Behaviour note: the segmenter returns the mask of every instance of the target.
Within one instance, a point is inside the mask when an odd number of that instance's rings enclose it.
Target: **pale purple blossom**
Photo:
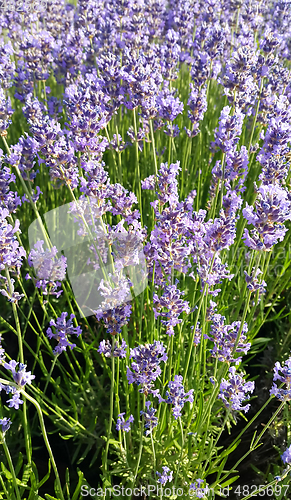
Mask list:
[[[119,414],[117,419],[116,430],[118,431],[120,430],[125,432],[129,432],[130,428],[130,424],[134,421],[134,419],[133,415],[129,415],[131,416],[126,420],[124,418],[125,412]]]

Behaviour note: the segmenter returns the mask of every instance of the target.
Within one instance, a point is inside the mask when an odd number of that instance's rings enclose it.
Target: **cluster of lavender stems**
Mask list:
[[[49,446],[40,406],[23,388],[37,384],[36,376],[26,370],[23,326],[19,318],[28,303],[28,290],[32,290],[45,317],[41,326],[32,306],[27,321],[53,358],[44,393],[58,363],[65,359],[69,366],[80,367],[78,355],[85,352],[87,372],[98,378],[95,362],[110,376],[110,386],[108,422],[103,422],[102,472],[104,481],[110,481],[111,442],[116,443],[128,481],[134,486],[148,477],[162,485],[180,480],[186,463],[185,430],[194,429],[207,456],[188,448],[188,458],[196,458],[183,479],[197,499],[208,496],[207,465],[214,459],[219,436],[206,441],[203,424],[209,424],[214,409],[223,428],[230,415],[234,418],[250,411],[256,382],[249,380],[244,367],[252,348],[254,317],[260,306],[263,311],[271,284],[266,274],[276,244],[287,241],[291,215],[290,172],[291,132],[290,36],[291,12],[282,1],[263,2],[211,0],[138,0],[78,0],[75,6],[64,1],[48,0],[47,12],[34,13],[25,5],[22,16],[16,8],[0,11],[0,168],[0,294],[11,310],[20,354],[14,361],[6,350],[5,336],[0,343],[1,390],[9,396],[5,409],[21,410],[27,459],[31,466],[26,401],[34,403],[58,484],[60,478]],[[69,213],[79,240],[80,257],[86,255],[78,276],[81,282],[86,273],[103,273],[96,289],[101,297],[99,304],[86,306],[91,315],[89,320],[80,313],[85,305],[72,293],[72,254],[54,245],[43,217],[45,210],[60,208],[65,200],[70,206]],[[291,400],[291,360],[276,362],[270,395],[284,404]],[[177,459],[173,468],[168,448],[164,458],[156,453],[167,424]],[[39,235],[29,249],[27,241],[27,213],[39,224]],[[238,251],[245,270],[240,280],[233,260],[227,258],[232,248]],[[9,432],[13,420],[0,413],[2,436]],[[152,472],[144,461],[150,441]],[[144,257],[146,266],[134,280],[133,274]],[[282,455],[283,464],[291,464],[290,447]],[[17,500],[20,491],[9,459]],[[137,297],[134,292],[142,280],[148,281]],[[90,332],[93,349],[88,349],[85,331]],[[241,286],[241,295],[230,298],[230,293]],[[130,453],[135,457],[135,467],[129,471]],[[88,377],[82,389],[86,405]],[[245,249],[249,251],[248,262],[241,257]]]

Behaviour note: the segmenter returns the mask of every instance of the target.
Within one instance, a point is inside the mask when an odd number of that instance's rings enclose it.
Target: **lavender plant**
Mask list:
[[[291,398],[290,317],[290,221],[291,217],[290,162],[291,143],[290,22],[291,9],[289,0],[242,1],[206,0],[90,0],[33,2],[22,4],[9,0],[0,11],[0,282],[1,303],[0,390],[4,395],[0,407],[0,441],[5,455],[1,455],[0,498],[18,499],[76,500],[81,496],[133,498],[144,495],[154,498],[251,498],[254,493],[281,498],[288,493],[291,469],[289,402]],[[244,484],[243,465],[253,463],[275,425],[283,421],[285,442],[272,445],[272,464],[263,464],[252,484]],[[46,473],[37,451],[41,446],[48,462]],[[267,390],[260,391],[260,372]]]

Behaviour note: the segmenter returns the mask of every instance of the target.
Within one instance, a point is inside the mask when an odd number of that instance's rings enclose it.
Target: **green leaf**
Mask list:
[[[22,483],[27,485],[28,482],[30,478],[32,472],[32,468],[31,465],[27,464],[26,463],[22,477]]]
[[[12,475],[1,461],[1,467],[4,474],[6,478],[6,479],[11,480],[12,480]]]
[[[79,477],[78,483],[77,485],[74,493],[71,500],[78,500],[78,496],[80,492],[82,484],[83,484],[84,475],[82,471],[78,470],[77,472]]]
[[[240,476],[238,475],[239,476],[235,476],[225,482],[221,484],[220,485],[221,488],[223,488],[231,484],[237,480],[237,478],[238,480]]]
[[[241,439],[239,439],[235,444],[227,449],[223,452],[221,454],[219,458],[222,458],[229,455],[230,454],[235,450],[240,443],[241,441]]]

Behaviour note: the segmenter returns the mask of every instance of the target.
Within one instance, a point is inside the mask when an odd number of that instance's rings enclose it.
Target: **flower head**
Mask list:
[[[102,340],[99,345],[98,352],[104,354],[105,357],[111,357],[112,355],[112,348],[111,344],[109,340]],[[126,356],[126,351],[127,345],[123,338],[122,341],[120,348],[117,342],[114,346],[113,356],[116,357],[125,358]]]
[[[183,409],[185,402],[193,402],[193,389],[186,393],[185,392],[183,384],[183,377],[175,374],[174,381],[168,382],[168,390],[166,393],[166,399],[164,400],[159,395],[159,402],[164,401],[173,405],[173,413],[175,420],[182,416],[181,410]]]
[[[116,430],[121,430],[127,432],[129,432],[130,428],[130,422],[131,424],[134,420],[134,419],[133,415],[129,415],[131,416],[126,420],[124,418],[125,413],[120,413],[117,419]]]
[[[282,461],[286,464],[291,464],[291,445],[290,445],[281,456]]]
[[[2,427],[2,432],[5,433],[10,427],[12,422],[11,422],[10,418],[3,417],[5,418],[1,419],[0,420],[0,424]]]
[[[165,466],[162,467],[163,471],[162,473],[161,473],[157,471],[156,473],[159,477],[158,482],[163,485],[167,483],[167,482],[171,482],[173,478],[173,471],[171,471],[169,467]]]
[[[157,410],[154,408],[150,408],[151,404],[153,404],[149,401],[145,402],[146,409],[143,411],[142,409],[140,412],[141,415],[144,416],[145,424],[145,428],[147,429],[144,434],[148,435],[152,432],[153,428],[157,426],[158,424],[158,420],[156,416],[155,418],[155,414]]]
[[[130,359],[133,360],[130,368],[127,366],[127,378],[129,384],[135,383],[141,386],[140,392],[146,394],[153,393],[153,383],[161,373],[160,363],[163,361],[166,362],[167,358],[166,350],[162,342],[155,340],[153,344],[140,345],[130,351]]]
[[[274,368],[273,386],[270,391],[270,395],[274,395],[281,401],[286,401],[291,400],[291,357],[286,360],[283,366],[281,366],[280,362],[276,362]],[[284,384],[286,384],[286,388],[279,388],[275,383],[277,380]]]
[[[202,479],[196,479],[193,484],[192,482],[190,485],[190,497],[203,498],[209,493],[209,488],[207,483]]]
[[[229,379],[225,380],[223,377],[220,387],[220,392],[218,398],[222,399],[227,408],[230,408],[237,411],[243,411],[246,413],[250,407],[250,403],[242,407],[242,402],[249,399],[250,397],[247,393],[251,392],[251,394],[254,390],[255,385],[253,381],[245,382],[243,378],[238,374],[236,372],[236,367],[229,367]]]
[[[58,344],[53,351],[55,355],[60,354],[65,350],[68,345],[72,349],[77,345],[69,342],[67,336],[70,335],[75,335],[79,336],[82,332],[80,326],[73,327],[73,319],[76,316],[73,314],[70,315],[70,319],[66,322],[66,318],[68,314],[67,312],[63,312],[60,317],[58,317],[56,321],[52,319],[50,322],[50,326],[47,330],[47,335],[49,339],[53,338],[58,341]],[[55,328],[56,333],[53,333],[51,326]]]
[[[23,387],[27,384],[31,384],[32,380],[35,378],[35,375],[32,375],[31,372],[26,372],[26,365],[15,361],[16,360],[12,360],[8,363],[4,363],[4,368],[5,368],[11,371],[12,373],[13,378],[16,384],[22,388]]]

